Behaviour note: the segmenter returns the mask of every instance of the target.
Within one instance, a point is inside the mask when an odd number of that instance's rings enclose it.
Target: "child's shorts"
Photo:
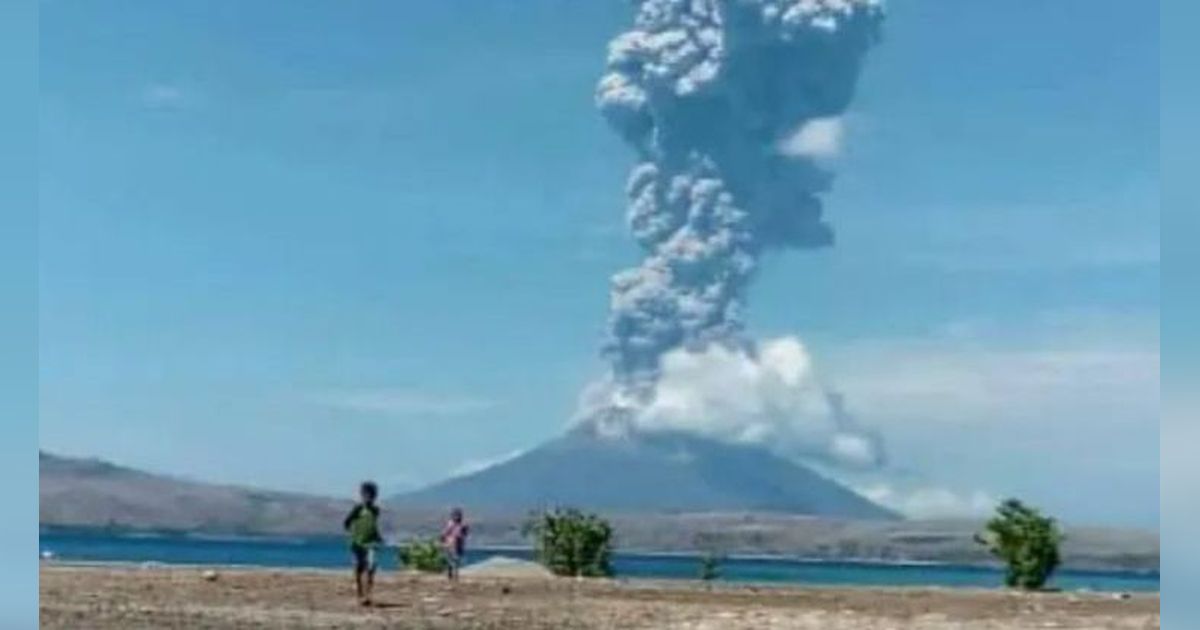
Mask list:
[[[450,548],[443,548],[443,555],[449,568],[456,570],[460,568],[462,564],[462,553],[456,549]]]
[[[368,546],[352,544],[350,548],[353,556],[356,571],[375,571],[377,566],[376,551],[374,546]]]

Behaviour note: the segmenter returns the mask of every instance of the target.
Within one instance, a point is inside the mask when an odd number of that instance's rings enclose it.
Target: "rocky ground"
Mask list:
[[[952,630],[1037,628],[1136,629],[1159,628],[1159,596],[1055,593],[1031,595],[979,590],[706,586],[699,583],[545,578],[527,573],[470,575],[454,586],[437,576],[391,574],[380,576],[374,607],[364,608],[355,603],[350,575],[340,572],[109,566],[73,566],[45,564],[40,573],[41,627],[66,629],[215,628],[411,628],[530,629],[799,629],[826,630],[907,629]]]

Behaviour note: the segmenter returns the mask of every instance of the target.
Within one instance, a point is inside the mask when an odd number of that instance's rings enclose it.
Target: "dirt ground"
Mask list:
[[[394,574],[381,575],[376,590],[376,607],[364,608],[355,603],[350,575],[339,572],[221,568],[209,573],[200,568],[73,566],[46,564],[40,571],[41,627],[54,629],[243,628],[395,628],[531,630],[547,629],[674,629],[951,630],[1039,628],[1159,629],[1159,597],[1155,594],[1124,597],[1108,594],[1049,593],[1032,595],[980,590],[714,586],[683,582],[471,577],[451,586],[441,577]]]

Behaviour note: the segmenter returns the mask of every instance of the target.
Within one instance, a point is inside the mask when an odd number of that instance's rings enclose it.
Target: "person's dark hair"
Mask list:
[[[378,487],[376,483],[372,481],[366,481],[360,484],[360,493],[371,499],[374,499],[378,497]]]
[[[450,512],[451,519],[456,520],[461,520],[463,517],[463,512],[461,508],[455,507]]]

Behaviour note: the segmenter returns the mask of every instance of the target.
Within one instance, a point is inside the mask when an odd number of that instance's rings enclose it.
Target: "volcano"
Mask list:
[[[659,512],[746,511],[787,513],[836,518],[894,520],[899,516],[810,469],[777,456],[758,446],[730,444],[682,433],[646,433],[615,437],[603,436],[584,428],[578,428],[515,458],[474,473],[449,479],[391,499],[397,505],[440,507],[456,505],[507,510],[526,510],[557,506],[568,506],[613,512]]]

